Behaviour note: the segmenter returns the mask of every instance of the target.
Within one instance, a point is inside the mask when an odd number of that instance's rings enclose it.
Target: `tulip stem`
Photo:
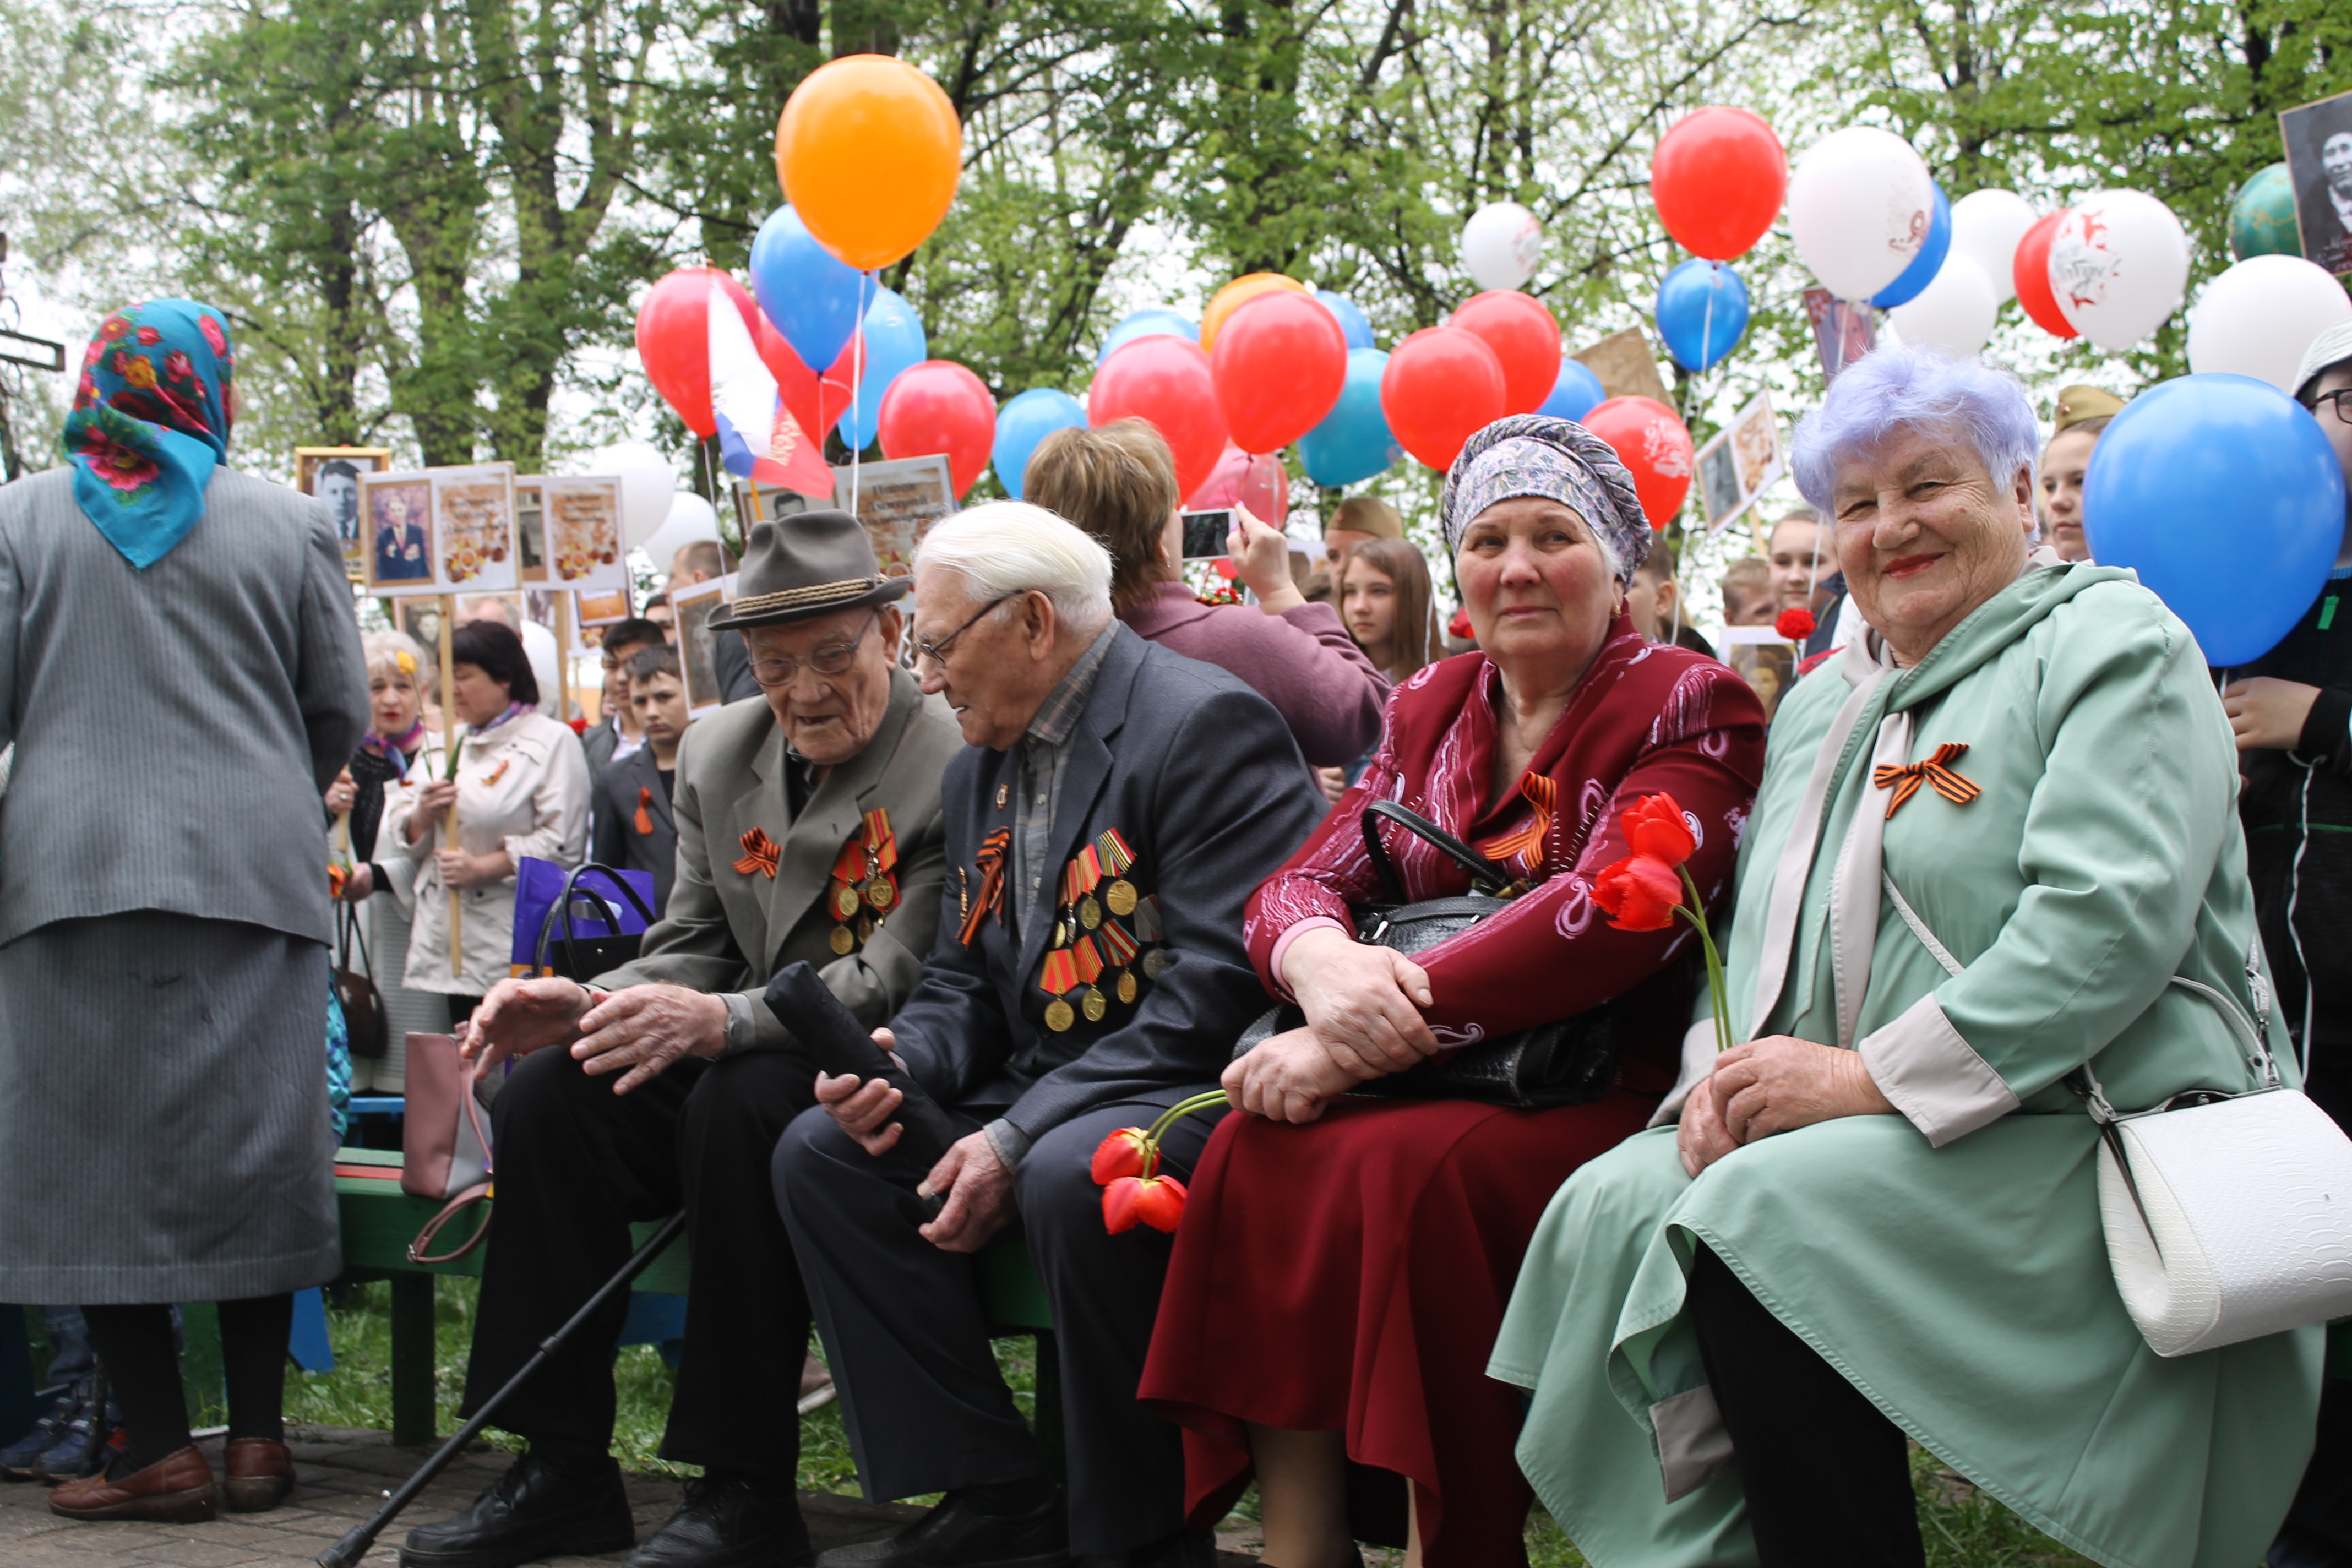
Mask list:
[[[1675,867],[1686,891],[1686,903],[1675,905],[1676,912],[1682,914],[1696,931],[1703,946],[1718,1053],[1727,1050],[1731,1045],[1725,973],[1720,955],[1713,941],[1698,889],[1685,866]]]
[[[1161,1137],[1176,1121],[1198,1110],[1226,1102],[1228,1097],[1223,1089],[1188,1098],[1167,1109],[1146,1132],[1143,1141],[1144,1179],[1156,1176],[1160,1162],[1160,1144]]]

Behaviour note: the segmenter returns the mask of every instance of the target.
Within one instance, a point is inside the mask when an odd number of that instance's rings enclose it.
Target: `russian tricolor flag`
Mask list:
[[[784,486],[810,498],[830,501],[835,494],[833,474],[823,455],[821,440],[812,438],[789,412],[738,310],[714,280],[706,317],[709,326],[709,358],[712,405],[723,466],[732,474],[761,483]]]

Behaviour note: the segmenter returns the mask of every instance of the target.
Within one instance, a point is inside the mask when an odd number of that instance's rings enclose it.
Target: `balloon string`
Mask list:
[[[1717,280],[1721,267],[1721,262],[1711,262],[1703,324],[1701,363],[1697,369],[1702,375],[1714,363],[1712,353],[1712,315]]]
[[[863,330],[867,310],[866,286],[874,275],[869,271],[859,274],[857,313],[857,329],[853,341],[852,371],[852,407],[850,413],[854,438],[851,454],[851,516],[857,517],[862,448],[866,436],[863,426],[861,404],[863,360]]]

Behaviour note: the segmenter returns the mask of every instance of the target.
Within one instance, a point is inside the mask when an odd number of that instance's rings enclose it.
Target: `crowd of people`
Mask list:
[[[1914,1440],[2048,1535],[2105,1564],[2352,1564],[2352,1411],[2311,1327],[2168,1358],[2141,1337],[2109,1274],[2083,1083],[2120,1107],[2248,1086],[2242,1039],[2263,1037],[2330,1116],[2352,1119],[2352,1004],[2318,955],[2352,921],[2334,836],[2352,828],[2352,663],[2329,640],[2352,545],[2306,621],[2254,667],[2213,672],[2158,597],[2088,555],[2080,495],[2113,396],[2066,387],[2048,437],[2014,379],[1897,347],[1846,366],[1790,444],[1801,495],[1720,577],[1726,659],[1690,626],[1678,564],[1611,447],[1570,420],[1514,416],[1475,434],[1447,474],[1437,524],[1458,618],[1393,508],[1357,496],[1332,512],[1320,563],[1239,508],[1226,545],[1248,602],[1209,602],[1185,584],[1181,494],[1166,444],[1135,420],[1049,436],[1008,501],[941,521],[892,577],[855,518],[817,510],[753,527],[718,630],[726,705],[689,726],[677,652],[654,616],[608,627],[595,721],[565,723],[515,626],[482,606],[451,634],[448,710],[425,647],[352,623],[331,521],[316,504],[225,468],[231,357],[217,311],[156,300],[111,319],[190,355],[199,395],[160,407],[100,366],[67,432],[69,466],[0,494],[0,1298],[68,1303],[119,1399],[119,1447],[85,1476],[70,1402],[1,1462],[51,1479],[64,1516],[181,1521],[276,1505],[296,1482],[280,1419],[289,1295],[338,1272],[325,1076],[331,826],[392,1028],[451,1033],[489,1099],[498,1170],[465,1408],[504,1385],[629,1256],[631,1224],[686,1211],[692,1279],[663,1456],[699,1470],[672,1518],[640,1543],[614,1458],[615,1297],[498,1412],[523,1451],[471,1505],[407,1531],[406,1568],[482,1568],[627,1550],[639,1568],[807,1563],[796,1406],[829,1376],[869,1498],[942,1497],[895,1536],[824,1553],[821,1568],[1208,1568],[1216,1524],[1254,1481],[1272,1568],[1347,1568],[1370,1541],[1433,1568],[1512,1568],[1538,1500],[1596,1565],[1923,1564],[1908,1448]],[[657,916],[634,960],[590,980],[507,973],[523,858],[645,872]],[[997,1370],[975,1254],[1017,1237],[1052,1309],[1066,1456],[1051,1463]],[[187,1432],[166,1302],[221,1299],[231,1438],[219,1478]],[[897,1079],[829,1073],[773,976],[803,964],[891,1056]],[[2352,330],[2307,355],[2298,394],[2352,468]],[[133,756],[202,754],[208,766],[169,800],[130,802]],[[678,587],[737,566],[715,543],[670,563]],[[1740,665],[1762,626],[1788,662]],[[396,1088],[394,1053],[353,1080]]]

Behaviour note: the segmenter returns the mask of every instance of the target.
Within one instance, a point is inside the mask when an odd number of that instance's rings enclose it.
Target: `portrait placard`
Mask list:
[[[297,447],[297,489],[325,503],[332,518],[342,547],[346,577],[358,582],[367,578],[369,541],[359,504],[359,480],[362,475],[380,473],[389,468],[391,452],[385,447]]]
[[[679,587],[671,591],[670,601],[676,618],[677,644],[690,717],[699,717],[724,705],[725,698],[715,658],[715,638],[740,634],[730,631],[714,631],[708,623],[734,595],[737,575],[730,573],[719,578]]]
[[[1865,302],[1842,300],[1826,289],[1810,287],[1801,294],[1826,381],[1833,381],[1843,369],[1872,353],[1875,346],[1875,321],[1871,307]]]
[[[1696,456],[1701,499],[1710,531],[1720,530],[1756,502],[1759,493],[1785,474],[1785,463],[1769,393],[1759,395],[1700,449]]]
[[[516,554],[518,581],[526,584],[545,584],[549,579],[541,487],[547,482],[541,476],[518,476],[515,481]]]
[[[1656,358],[1649,339],[1637,328],[1627,328],[1570,355],[1594,374],[1608,397],[1633,395],[1644,396],[1672,405],[1673,399],[1659,371]]]
[[[626,577],[620,519],[620,480],[614,478],[546,478],[539,481],[543,510],[543,543],[545,568],[553,582],[583,592],[622,587]]]
[[[863,463],[858,469],[854,509],[850,468],[835,468],[837,507],[855,514],[866,528],[884,576],[911,575],[914,550],[934,523],[957,510],[948,459],[943,454]]]
[[[1722,661],[1748,682],[1761,703],[1768,724],[1780,701],[1796,681],[1796,666],[1801,651],[1800,645],[1781,637],[1772,626],[1726,626],[1717,642]]]
[[[510,462],[432,468],[435,584],[439,592],[480,593],[510,589],[517,585],[514,472]]]
[[[766,485],[742,478],[731,478],[731,488],[742,541],[748,542],[751,530],[758,522],[796,514],[818,508],[820,503],[785,487]]]
[[[2304,257],[2336,276],[2352,273],[2352,91],[2280,112],[2280,124]]]
[[[574,593],[575,623],[582,627],[609,625],[630,617],[632,614],[631,595],[625,585],[614,590]]]
[[[434,579],[434,532],[431,473],[427,470],[363,473],[358,476],[358,504],[367,536],[366,581],[370,589],[386,595],[440,592]]]

